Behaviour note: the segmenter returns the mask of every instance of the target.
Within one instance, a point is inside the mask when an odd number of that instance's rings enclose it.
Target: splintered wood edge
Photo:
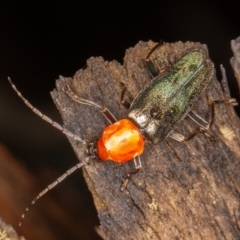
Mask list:
[[[239,37],[236,39],[231,41],[231,47],[233,52],[233,56],[230,60],[230,62],[234,71],[234,72],[238,85],[240,91],[240,37]]]

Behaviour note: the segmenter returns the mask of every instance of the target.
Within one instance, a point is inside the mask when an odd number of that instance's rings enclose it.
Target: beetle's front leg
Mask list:
[[[126,187],[128,183],[131,178],[132,175],[137,173],[138,172],[142,169],[142,166],[140,156],[138,156],[134,158],[134,163],[135,169],[128,172],[126,177],[123,183],[120,188],[121,191],[123,191]]]

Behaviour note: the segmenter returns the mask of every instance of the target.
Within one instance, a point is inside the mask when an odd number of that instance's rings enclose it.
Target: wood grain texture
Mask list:
[[[124,180],[127,171],[133,168],[133,163],[121,164],[116,164],[112,162],[91,161],[83,170],[86,181],[93,196],[98,213],[102,229],[108,240],[153,239],[209,239],[213,240],[226,239],[240,239],[240,233],[240,140],[240,123],[232,106],[224,104],[219,104],[215,107],[213,124],[210,131],[217,141],[213,142],[203,134],[199,134],[189,141],[182,143],[167,138],[162,142],[156,145],[148,143],[141,158],[143,169],[137,174],[133,176],[124,192],[120,192],[120,186]],[[92,107],[75,103],[62,90],[63,84],[68,83],[77,96],[105,105],[119,119],[126,116],[127,111],[120,103],[121,81],[127,86],[129,99],[134,98],[141,88],[152,80],[143,62],[148,52],[156,43],[150,42],[140,42],[133,48],[127,49],[123,65],[115,61],[107,62],[101,57],[90,58],[87,62],[87,66],[84,70],[80,70],[71,78],[60,77],[57,81],[57,89],[52,92],[52,96],[62,116],[65,127],[74,133],[88,140],[92,140],[100,135],[103,129],[108,123],[100,112]],[[186,42],[187,43],[178,42],[173,44],[166,43],[163,48],[158,49],[151,57],[153,61],[160,70],[167,67],[189,49],[200,48],[207,52],[206,46],[198,43]],[[204,118],[208,117],[209,109],[208,100],[230,99],[229,92],[225,76],[224,75],[222,85],[214,77],[209,85],[192,109]],[[189,135],[196,130],[197,125],[187,118],[176,125],[176,131]],[[69,139],[76,154],[81,162],[87,156],[85,147],[76,141]]]
[[[239,37],[236,39],[231,41],[231,46],[234,56],[235,57],[232,57],[230,61],[238,84],[239,89],[240,91],[240,37]]]

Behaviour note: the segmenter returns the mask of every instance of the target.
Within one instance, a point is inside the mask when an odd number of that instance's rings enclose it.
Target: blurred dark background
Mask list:
[[[150,39],[157,42],[163,38],[166,42],[187,41],[194,41],[207,44],[211,58],[216,66],[218,79],[221,79],[219,65],[223,64],[226,69],[232,96],[238,99],[237,85],[229,61],[232,56],[230,41],[240,36],[239,14],[240,10],[239,1],[179,1],[89,1],[0,1],[0,143],[10,151],[25,167],[34,177],[36,182],[43,181],[30,198],[67,169],[76,164],[77,160],[65,136],[33,114],[14,93],[7,81],[7,76],[11,76],[12,80],[26,98],[36,107],[56,121],[62,122],[49,94],[55,85],[55,80],[60,75],[71,77],[79,69],[84,67],[88,58],[92,56],[103,56],[105,60],[116,60],[121,63],[127,48],[132,47],[140,40],[146,41]],[[99,224],[90,194],[80,174],[75,174],[50,194],[69,195],[68,190],[79,196],[71,204],[76,206],[75,213],[80,220],[75,221],[84,221],[84,227],[90,231],[95,232],[93,227]],[[7,218],[8,223],[16,227],[19,219],[10,220]],[[95,234],[81,239],[100,239]],[[31,210],[34,215],[35,205]],[[66,239],[66,237],[60,238],[59,236],[55,239]],[[67,239],[76,239],[73,236]],[[16,182],[15,188],[19,188]],[[53,192],[58,191],[63,193]]]

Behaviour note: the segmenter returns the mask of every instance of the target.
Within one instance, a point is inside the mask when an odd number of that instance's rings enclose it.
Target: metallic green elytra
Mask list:
[[[183,55],[162,74],[155,77],[140,91],[132,103],[129,110],[128,117],[142,130],[144,134],[151,142],[155,144],[165,138],[173,128],[178,121],[185,117],[188,112],[190,111],[192,106],[212,78],[214,71],[214,65],[205,54],[200,50],[191,50]]]

